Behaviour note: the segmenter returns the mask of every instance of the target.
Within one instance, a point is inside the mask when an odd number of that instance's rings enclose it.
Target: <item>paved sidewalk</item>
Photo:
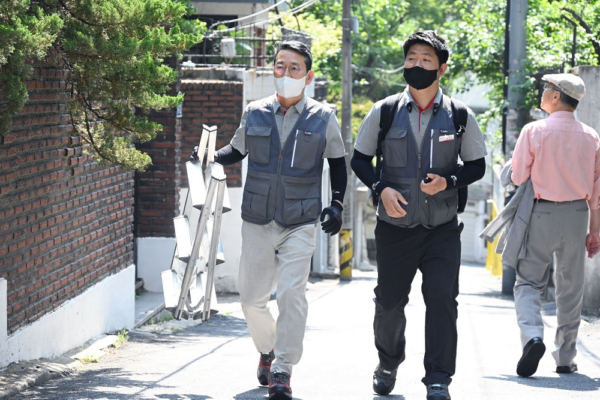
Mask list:
[[[219,299],[224,311],[211,317],[209,322],[172,333],[132,332],[130,340],[121,349],[111,352],[97,363],[66,377],[50,381],[19,394],[11,399],[170,399],[174,400],[237,399],[267,399],[267,389],[258,385],[255,375],[258,358],[236,298]],[[424,306],[421,298],[419,276],[415,279],[411,300],[406,310],[408,320],[406,361],[400,366],[396,388],[391,395],[386,397],[374,395],[371,388],[371,378],[377,359],[373,342],[372,325],[374,306],[372,300],[377,273],[354,271],[354,281],[315,280],[307,292],[310,304],[303,359],[293,372],[292,386],[296,399],[309,400],[334,399],[389,399],[402,400],[425,399],[425,388],[420,382],[423,373],[424,333]],[[552,400],[600,398],[600,323],[583,325],[580,332],[579,374],[559,375],[553,372],[555,367],[549,350],[542,360],[537,374],[531,378],[519,378],[514,371],[521,352],[512,298],[500,294],[500,281],[481,266],[463,266],[461,270],[461,294],[459,298],[459,350],[457,373],[450,388],[453,400],[539,399]],[[554,333],[555,316],[550,315],[544,319],[547,323],[546,344],[550,347]],[[553,310],[550,302],[546,307],[549,315]]]

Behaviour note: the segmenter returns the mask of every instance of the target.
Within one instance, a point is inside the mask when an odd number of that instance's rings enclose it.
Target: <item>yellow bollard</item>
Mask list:
[[[495,252],[499,239],[501,235],[498,235],[495,240],[491,243],[487,243],[487,254],[486,269],[490,270],[493,275],[498,276],[502,276],[502,255]],[[490,222],[497,217],[498,211],[496,205],[494,201],[492,201],[491,213],[490,218]]]
[[[342,229],[339,233],[339,240],[340,262],[340,280],[352,280],[352,260],[353,256],[352,237],[352,230],[346,230]]]

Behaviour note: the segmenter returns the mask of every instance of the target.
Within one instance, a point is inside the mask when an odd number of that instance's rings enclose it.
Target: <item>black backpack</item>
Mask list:
[[[388,97],[381,107],[380,124],[380,129],[378,133],[376,156],[376,182],[380,180],[381,170],[382,148],[381,144],[388,132],[392,124],[394,117],[396,111],[404,93]],[[468,110],[466,106],[463,102],[451,98],[451,105],[454,125],[458,135],[459,139],[465,131],[468,118]],[[458,189],[458,203],[457,212],[462,213],[465,209],[468,197],[468,185]],[[372,191],[373,205],[377,206],[379,199],[377,194]]]

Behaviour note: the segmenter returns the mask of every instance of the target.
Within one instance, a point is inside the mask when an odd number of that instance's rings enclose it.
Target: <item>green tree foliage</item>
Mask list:
[[[405,85],[400,68],[404,62],[402,44],[409,35],[417,30],[432,29],[440,30],[450,13],[455,0],[358,0],[352,2],[352,13],[359,19],[359,34],[353,34],[353,53],[352,60],[354,71],[354,93],[366,96],[373,100],[378,100],[401,89]],[[340,26],[342,18],[342,0],[319,1],[305,11],[314,17],[314,23],[329,27]],[[318,72],[333,82],[341,82],[341,42],[336,52],[330,49],[327,57],[325,57]],[[302,30],[312,33],[314,25],[301,24]],[[294,6],[301,4],[303,0],[294,0],[290,2]]]
[[[29,58],[44,58],[48,49],[52,44],[63,26],[63,21],[59,15],[46,13],[43,8],[37,5],[32,6],[30,0],[3,0],[0,4],[0,132],[7,132],[13,116],[21,110],[27,100],[27,91],[23,80],[31,74],[32,67],[25,62]]]
[[[450,40],[452,53],[449,63],[449,71],[445,83],[455,91],[468,89],[474,84],[487,84],[492,89],[486,94],[493,106],[482,120],[484,124],[491,119],[499,117],[505,104],[503,88],[505,82],[504,69],[504,59],[507,55],[504,48],[506,1],[484,0],[457,0],[453,10],[454,18],[449,19],[441,30],[441,34]],[[573,27],[566,18],[577,24],[577,44],[575,58],[575,65],[600,65],[600,0],[528,0],[529,11],[527,17],[527,56],[524,73],[525,77],[523,85],[515,90],[521,90],[525,95],[524,103],[520,105],[526,112],[538,105],[538,93],[534,75],[546,69],[561,69],[570,65],[571,57]]]
[[[282,24],[287,27],[298,28],[305,32],[309,32],[312,37],[311,51],[313,56],[313,63],[312,68],[315,72],[317,76],[326,76],[330,81],[330,91],[337,94],[341,93],[341,61],[342,29],[339,21],[329,20],[325,23],[309,11],[295,16],[289,15],[282,18]],[[268,37],[281,37],[280,26],[275,24],[270,24],[267,34]],[[270,52],[274,53],[275,47]]]
[[[152,162],[149,156],[135,149],[132,143],[142,143],[154,138],[163,126],[150,121],[143,113],[136,113],[136,108],[145,111],[171,108],[181,103],[183,96],[168,96],[169,85],[176,79],[177,72],[163,63],[166,57],[182,54],[187,48],[201,40],[204,27],[203,23],[183,19],[190,10],[190,2],[185,0],[4,0],[0,4],[0,99],[2,132],[7,132],[12,117],[19,111],[28,98],[24,83],[31,75],[31,70],[26,61],[30,58],[45,59],[68,70],[67,82],[71,92],[68,107],[74,131],[83,138],[98,161],[118,164],[127,169],[143,170]]]

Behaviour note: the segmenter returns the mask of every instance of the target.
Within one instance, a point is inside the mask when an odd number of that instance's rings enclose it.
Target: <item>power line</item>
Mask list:
[[[214,26],[222,24],[226,24],[234,22],[237,22],[251,18],[257,15],[271,10],[272,9],[276,8],[280,5],[284,3],[287,3],[287,0],[282,0],[277,3],[271,6],[256,13],[243,17],[235,19],[224,21],[219,21],[211,25],[207,30],[211,30]]]
[[[270,18],[266,18],[249,24],[226,29],[217,31],[219,34],[228,32],[235,31],[256,25],[261,23],[265,23],[265,24],[276,21],[288,15],[293,15],[311,6],[318,1],[322,0],[309,0],[304,3],[294,8],[283,13]],[[263,13],[269,9],[266,9],[256,13],[242,18],[247,19],[253,17],[259,14]],[[232,20],[230,21],[226,21],[213,24],[211,28],[216,25],[232,22],[237,20]],[[209,37],[213,34],[206,36]]]

